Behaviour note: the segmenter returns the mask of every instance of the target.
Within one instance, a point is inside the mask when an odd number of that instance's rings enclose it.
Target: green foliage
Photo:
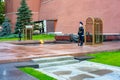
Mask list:
[[[5,15],[4,17],[5,11],[5,2],[4,2],[1,0],[0,3],[0,25],[3,23],[4,19]]]
[[[119,66],[120,68],[120,50],[116,50],[118,51],[111,51],[101,52],[94,54],[89,54],[90,56],[94,56],[96,58],[94,59],[89,60],[91,61],[101,63],[115,66]]]
[[[20,68],[20,70],[24,72],[33,76],[39,80],[56,80],[56,79],[45,74],[34,69],[29,67],[24,67],[26,68]]]
[[[0,37],[0,38],[4,39],[3,38],[9,39],[10,38],[18,38],[18,34],[11,34],[9,35],[5,35],[7,36]]]
[[[13,38],[18,38],[20,36],[17,34],[12,34],[8,35],[1,37],[0,38],[4,38],[8,39]],[[22,38],[24,37],[23,33],[22,36],[21,34]]]
[[[33,40],[38,40],[42,39],[43,40],[54,40],[55,39],[55,35],[51,34],[41,34],[39,35],[35,35],[33,36]]]
[[[23,30],[25,27],[25,25],[31,25],[32,23],[32,14],[30,9],[29,11],[29,7],[27,5],[26,0],[21,0],[21,5],[19,9],[18,8],[18,13],[16,14],[17,16],[17,20],[16,24],[15,33],[18,33],[18,29],[19,29]]]
[[[54,40],[55,39],[55,35],[49,34],[41,34],[39,35],[33,35],[33,40]],[[5,37],[0,37],[0,41],[13,41],[18,40],[18,34],[10,34],[12,35],[3,36]],[[22,38],[23,40],[23,36],[22,34]]]
[[[0,41],[14,41],[18,40],[18,34],[12,34],[8,35],[5,36],[1,37],[0,36]]]
[[[2,31],[0,32],[0,36],[10,35],[11,33],[11,25],[8,18],[6,17],[2,25]]]

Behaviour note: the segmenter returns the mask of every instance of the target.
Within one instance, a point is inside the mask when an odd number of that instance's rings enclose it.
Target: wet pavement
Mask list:
[[[73,56],[56,56],[58,57],[42,58],[32,59],[32,61],[40,65],[39,66],[39,67],[35,69],[37,70],[53,77],[57,79],[58,80],[98,80],[96,79],[102,80],[106,80],[107,75],[110,78],[107,80],[120,80],[120,67],[112,66],[99,63],[92,62],[88,61],[81,61],[75,60]],[[111,74],[115,74],[113,75],[111,77]]]
[[[27,46],[23,45],[16,45],[8,43],[0,43],[0,63],[14,62],[23,61],[28,61],[32,59],[33,58],[44,57],[53,56],[64,55],[68,55],[79,56],[84,55],[88,53],[92,53],[102,51],[116,50],[120,49],[120,41],[117,41],[113,42],[104,42],[104,43],[100,45],[96,45],[92,46],[90,45],[86,45],[82,46],[82,47],[77,45],[77,43],[63,44],[41,44],[25,45]]]
[[[79,56],[84,55],[88,53],[92,53],[102,51],[119,50],[120,50],[120,41],[116,41],[114,42],[105,42],[101,45],[95,45],[93,46],[89,45],[85,45],[81,47],[76,44],[78,43],[62,44],[43,44],[27,45],[18,45],[7,43],[0,43],[0,80],[36,80],[36,79],[30,76],[25,74],[17,69],[15,66],[17,65],[24,64],[28,64],[32,62],[29,62],[30,60],[34,58],[43,57],[64,55],[68,55]],[[27,60],[28,62],[26,62]]]
[[[22,72],[17,68],[15,67],[17,66],[26,65],[32,63],[30,62],[19,62],[15,63],[10,63],[4,64],[0,64],[0,80],[38,80],[34,78],[33,77],[26,74]]]

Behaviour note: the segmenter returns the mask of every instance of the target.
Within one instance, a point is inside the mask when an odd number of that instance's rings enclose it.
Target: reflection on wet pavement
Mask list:
[[[30,76],[29,76],[26,74],[25,74],[16,68],[14,67],[16,66],[23,65],[31,63],[32,62],[22,62],[18,63],[10,63],[4,64],[0,64],[0,80],[38,80],[34,78]]]
[[[88,53],[100,51],[111,50],[115,50],[120,49],[120,45],[119,47],[120,41],[116,42],[118,41],[114,42],[106,42],[102,44],[104,45],[94,46],[84,45],[83,47],[77,46],[77,44],[76,43],[64,44],[47,44],[31,45],[26,45],[28,46],[22,45],[16,45],[8,43],[0,43],[0,63],[12,62],[23,61],[28,61],[32,58],[43,57],[53,56],[62,55],[72,55],[76,56],[85,55],[83,54]]]

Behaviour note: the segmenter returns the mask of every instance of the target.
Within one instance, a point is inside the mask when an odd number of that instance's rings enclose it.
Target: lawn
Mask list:
[[[41,40],[42,39],[42,40],[54,40],[55,35],[52,35],[52,34],[40,34],[40,35],[33,35],[33,40]],[[9,37],[0,38],[0,41],[18,41],[18,37],[15,35],[11,37],[10,35]],[[21,39],[24,40],[24,38]],[[15,36],[15,37],[14,37]]]
[[[89,60],[91,61],[105,64],[116,66],[120,67],[120,50],[116,50],[118,51],[110,51],[100,52],[93,54],[89,54],[87,55],[92,56],[96,58]]]
[[[55,35],[51,34],[43,34],[39,35],[33,35],[33,40],[41,40],[39,39],[46,40],[54,40],[55,39]]]
[[[20,70],[38,79],[39,80],[56,80],[56,79],[45,74],[34,69],[35,68],[26,67],[24,68],[19,68]]]

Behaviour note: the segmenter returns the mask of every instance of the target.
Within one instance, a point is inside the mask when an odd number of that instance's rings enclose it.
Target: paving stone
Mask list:
[[[120,80],[120,73],[114,72],[112,73],[106,74],[106,75],[95,78],[91,78],[89,79],[90,78],[84,80]]]
[[[103,69],[101,70],[92,71],[89,73],[91,73],[102,76],[103,75],[114,72],[111,70]]]
[[[114,42],[105,42],[101,45],[97,46],[99,45],[93,45],[95,46],[89,45],[85,45],[81,47],[77,46],[77,43],[63,44],[65,43],[61,44],[43,44],[24,46],[26,45],[18,45],[7,43],[0,43],[0,63],[16,62],[24,61],[28,61],[33,58],[47,57],[56,56],[71,55],[78,56],[85,55],[87,53],[92,53],[102,51],[116,50],[120,49],[120,45],[119,47],[120,41],[116,41]],[[35,41],[31,41],[29,42],[36,43],[36,41]]]
[[[60,80],[59,78],[64,78],[66,80],[92,80],[103,77],[103,76],[114,72],[115,71],[120,74],[120,68],[113,66],[111,66],[103,64],[93,62],[87,61],[81,61],[81,62],[73,64],[71,64],[67,65],[67,64],[63,66],[56,66],[50,67],[52,66],[45,68],[40,68],[36,70],[41,71],[48,73],[47,74],[57,75],[55,77],[57,76],[57,79]],[[103,80],[107,80],[105,79],[100,79]],[[116,77],[115,75],[114,77]]]
[[[38,80],[34,78],[30,76],[29,76],[26,74],[25,74],[22,72],[18,70],[14,70],[10,69],[12,70],[10,71],[3,72],[3,75],[0,75],[0,80]]]
[[[95,78],[92,76],[84,74],[79,74],[81,75],[77,75],[69,78],[71,79],[69,80],[82,80],[86,78]]]
[[[37,79],[33,77],[28,75],[28,74],[23,73],[23,72],[16,68],[16,66],[28,64],[32,63],[31,64],[33,63],[31,62],[19,62],[15,63],[12,63],[0,64],[0,80],[37,80]]]
[[[64,44],[52,44],[32,45],[26,45],[28,46],[20,45],[15,45],[7,43],[0,43],[0,74],[0,80],[36,80],[36,79],[32,77],[27,75],[20,71],[16,68],[14,67],[23,64],[27,64],[30,62],[19,62],[22,61],[28,61],[32,59],[33,58],[47,57],[63,55],[70,55],[79,56],[83,55],[87,53],[90,53],[102,51],[116,50],[120,50],[120,41],[116,41],[114,42],[104,42],[103,45],[98,45],[100,46],[95,45],[93,46],[89,45],[85,45],[81,47],[77,46],[77,44],[76,43]],[[118,80],[120,79],[120,75],[115,73],[113,74],[108,72],[108,73],[101,76],[100,77],[96,77],[93,79],[98,80]],[[80,80],[79,77],[86,78],[86,76],[90,77],[91,79],[91,75],[88,74],[94,74],[95,73],[99,75],[98,73],[94,72],[92,73],[92,72],[87,74],[87,72],[90,72],[89,68],[88,71],[86,68],[86,74],[83,74],[82,76],[79,74],[80,75],[77,75],[75,79],[73,79],[74,77],[71,77],[71,79],[75,80],[76,79]],[[83,63],[80,64],[76,66],[78,66],[77,68],[82,64],[83,66]],[[17,62],[15,63],[9,63],[11,62]],[[70,68],[68,67],[67,67],[68,69]],[[88,65],[91,66],[93,65]],[[85,71],[84,69],[83,72]],[[102,74],[104,73],[103,71]],[[114,70],[116,70],[115,68]],[[71,74],[73,74],[72,72]],[[101,74],[100,72],[100,76]],[[3,63],[5,64],[2,64]]]
[[[53,72],[53,74],[58,75],[69,75],[73,72],[71,71],[55,71],[57,72]]]
[[[80,67],[76,69],[79,69],[77,70],[89,72],[95,71],[100,69],[95,67],[94,68],[92,67]]]

